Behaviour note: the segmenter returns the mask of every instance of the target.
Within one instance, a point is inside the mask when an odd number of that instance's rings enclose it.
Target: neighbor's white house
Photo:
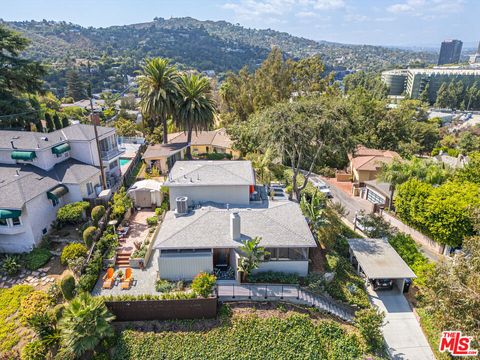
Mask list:
[[[177,161],[171,171],[169,180],[163,184],[169,188],[171,209],[166,215],[155,241],[154,264],[158,264],[159,277],[170,280],[191,279],[201,271],[221,273],[220,280],[240,280],[237,268],[240,256],[239,249],[243,241],[256,237],[261,237],[260,245],[266,248],[269,253],[262,261],[256,272],[271,271],[293,273],[303,276],[308,275],[309,249],[317,246],[298,204],[287,200],[266,200],[259,202],[254,195],[259,188],[255,186],[255,176],[250,161]]]
[[[68,203],[96,197],[101,190],[100,165],[102,165],[109,183],[113,184],[120,176],[119,157],[122,151],[118,149],[114,128],[97,127],[100,141],[100,160],[98,154],[93,126],[89,125],[77,124],[49,133],[0,130],[0,212],[0,252],[26,252],[31,250],[49,230],[52,222],[56,219],[56,213],[60,207]]]

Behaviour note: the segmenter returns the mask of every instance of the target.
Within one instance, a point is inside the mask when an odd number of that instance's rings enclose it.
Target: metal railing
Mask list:
[[[103,149],[101,152],[101,156],[103,161],[108,161],[115,157],[120,155],[120,154],[124,153],[124,150],[122,150],[117,147],[109,150],[104,151]]]

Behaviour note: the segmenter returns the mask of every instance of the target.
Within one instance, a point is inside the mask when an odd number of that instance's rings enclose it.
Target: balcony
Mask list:
[[[104,151],[103,149],[101,152],[102,161],[106,161],[107,162],[119,156],[125,152],[125,150],[120,149],[117,147]]]

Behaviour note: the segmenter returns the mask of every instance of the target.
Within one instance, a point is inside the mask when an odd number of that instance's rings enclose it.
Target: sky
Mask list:
[[[0,0],[0,18],[7,21],[14,20],[62,20],[86,26],[103,27],[151,21],[155,16],[164,18],[189,16],[202,20],[224,20],[247,27],[262,29],[268,28],[315,40],[322,40],[358,44],[411,46],[439,46],[443,39],[459,39],[470,45],[480,40],[480,0],[208,0],[178,0],[174,1],[152,0]]]

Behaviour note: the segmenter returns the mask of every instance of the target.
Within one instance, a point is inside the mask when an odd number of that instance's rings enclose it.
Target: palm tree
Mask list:
[[[101,298],[93,297],[87,293],[83,293],[71,301],[65,309],[59,324],[60,335],[62,347],[66,353],[72,354],[76,357],[82,356],[85,352],[93,350],[100,342],[103,339],[114,335],[114,331],[110,323],[115,317],[109,312]]]
[[[329,222],[326,216],[326,198],[321,194],[319,195],[316,191],[309,202],[304,194],[299,205],[307,218],[307,221],[311,230],[313,233],[321,227],[329,223]]]
[[[174,103],[177,95],[177,83],[178,75],[176,67],[170,64],[168,59],[160,58],[155,58],[151,59],[147,59],[141,70],[138,78],[139,94],[141,98],[140,105],[142,111],[150,120],[150,127],[152,131],[155,126],[158,119],[161,119],[163,132],[163,143],[168,143],[167,121],[167,117],[172,115]]]
[[[260,182],[265,185],[270,185],[272,175],[271,168],[274,158],[274,152],[272,148],[268,148],[264,153],[251,153],[247,155],[247,159],[251,161]]]
[[[254,269],[258,268],[259,263],[265,255],[269,255],[269,252],[265,251],[265,248],[260,246],[259,245],[261,239],[257,237],[243,241],[243,245],[239,249],[241,256],[239,260],[238,269],[242,273],[243,281],[245,281],[247,277]]]
[[[192,74],[185,74],[179,77],[178,88],[178,95],[176,105],[176,118],[180,127],[187,131],[187,140],[190,144],[193,130],[197,131],[207,130],[213,126],[216,107],[211,92],[211,86],[209,80],[205,77]],[[186,156],[191,160],[191,150],[188,146]]]

